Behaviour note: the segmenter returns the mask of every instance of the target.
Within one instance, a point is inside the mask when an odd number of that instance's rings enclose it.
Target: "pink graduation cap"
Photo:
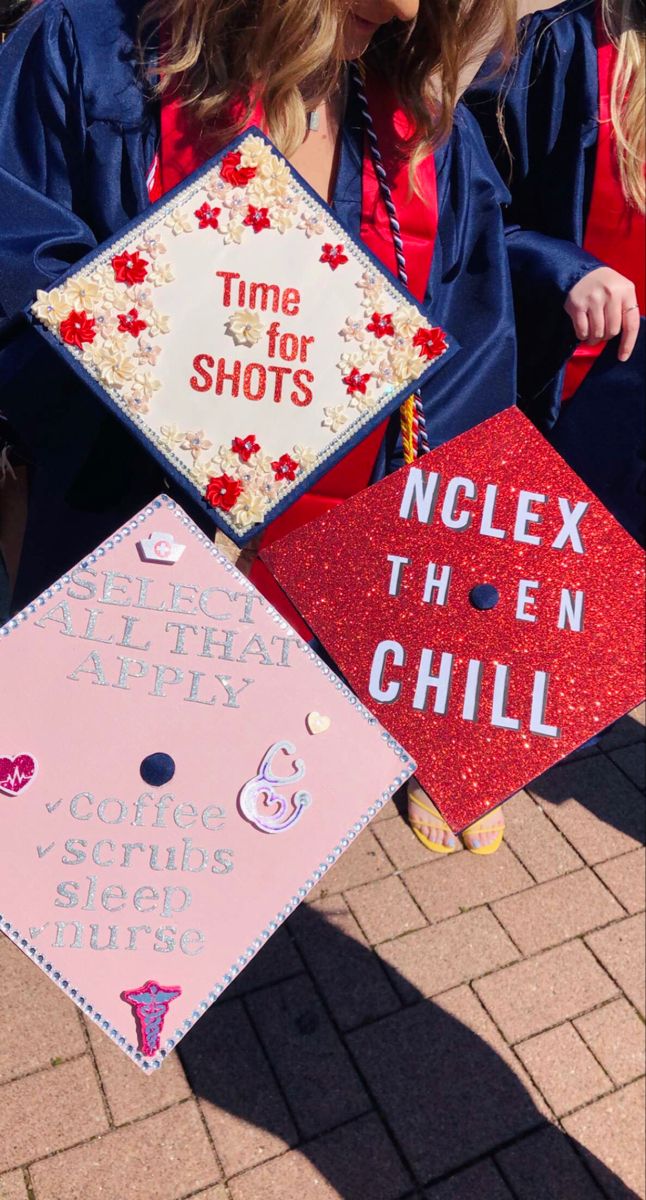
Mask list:
[[[175,503],[160,496],[0,630],[0,928],[146,1072],[161,1065],[167,1054],[243,969],[414,770],[405,751]]]
[[[454,829],[460,831],[640,702],[644,692],[643,552],[519,411],[508,409],[266,549],[262,557],[357,694],[418,762],[417,777]]]

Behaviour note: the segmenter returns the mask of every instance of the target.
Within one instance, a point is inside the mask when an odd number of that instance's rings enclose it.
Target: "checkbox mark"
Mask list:
[[[44,857],[51,851],[55,844],[53,841],[51,844],[46,847],[37,846],[38,857],[42,859]]]
[[[47,812],[53,813],[62,803],[62,799],[46,804]]]
[[[45,924],[39,927],[30,927],[29,934],[32,941],[34,941],[48,926],[50,922],[46,922]]]

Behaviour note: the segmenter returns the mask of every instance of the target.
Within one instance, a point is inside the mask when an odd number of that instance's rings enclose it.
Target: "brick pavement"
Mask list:
[[[502,853],[486,861],[464,853],[434,859],[420,846],[391,804],[225,996],[186,1038],[183,1050],[150,1079],[144,1076],[5,939],[0,945],[0,1200],[603,1200],[641,1200],[645,1195],[642,1149],[644,1119],[644,708],[614,726],[597,749],[575,756],[513,798],[507,807],[509,835]]]

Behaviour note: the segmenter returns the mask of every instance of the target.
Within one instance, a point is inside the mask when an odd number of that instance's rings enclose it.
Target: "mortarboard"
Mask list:
[[[521,413],[509,408],[264,550],[263,558],[358,696],[418,761],[417,778],[455,830],[463,829],[601,730],[641,700],[644,688],[643,558],[640,548]]]
[[[256,534],[391,414],[458,347],[440,330],[430,326],[425,311],[345,228],[261,133],[252,129],[74,268],[50,290],[39,292],[28,314],[37,328],[213,521],[240,545]]]
[[[0,708],[0,927],[146,1071],[160,1062],[242,969],[415,768],[407,754],[172,500],[161,496],[0,630],[0,667],[4,684]]]

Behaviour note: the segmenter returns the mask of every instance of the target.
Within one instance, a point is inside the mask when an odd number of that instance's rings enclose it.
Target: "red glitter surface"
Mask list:
[[[417,461],[424,473],[439,472],[438,500],[429,524],[399,516],[410,467],[405,468],[268,548],[262,555],[278,581],[329,652],[357,695],[417,761],[417,778],[456,831],[462,830],[637,704],[644,694],[643,552],[519,411],[509,409]],[[432,673],[436,675],[442,653],[455,655],[446,714],[434,712],[435,690],[430,688],[425,712],[412,707],[423,648],[433,649]],[[375,650],[383,639],[402,645],[407,658],[403,669],[386,668],[383,681],[402,684],[395,702],[383,703],[369,695],[369,678]],[[470,528],[458,532],[444,525],[441,512],[447,483],[459,475],[475,482],[477,498],[458,497],[455,511],[472,513]],[[590,504],[578,527],[585,553],[577,553],[570,538],[562,549],[552,548],[564,525],[558,498]],[[510,667],[505,713],[521,722],[519,731],[491,724],[496,663]],[[558,738],[530,731],[531,700],[537,671],[549,673],[544,723],[559,728]],[[538,493],[547,500],[534,502],[531,511],[541,519],[524,527],[542,542],[540,546],[513,540],[520,491]],[[453,569],[446,605],[423,601],[428,562]],[[585,593],[583,630],[558,629],[563,588]],[[463,709],[467,669],[471,659],[484,663],[477,720],[464,720]],[[483,500],[489,483],[499,486],[492,526],[505,532],[504,538],[481,534]],[[485,583],[496,587],[501,598],[494,608],[480,612],[469,600],[471,589]],[[519,620],[516,615],[520,580],[540,583],[532,590],[534,622]],[[411,559],[402,574],[399,596],[388,595],[392,569],[388,554]]]

